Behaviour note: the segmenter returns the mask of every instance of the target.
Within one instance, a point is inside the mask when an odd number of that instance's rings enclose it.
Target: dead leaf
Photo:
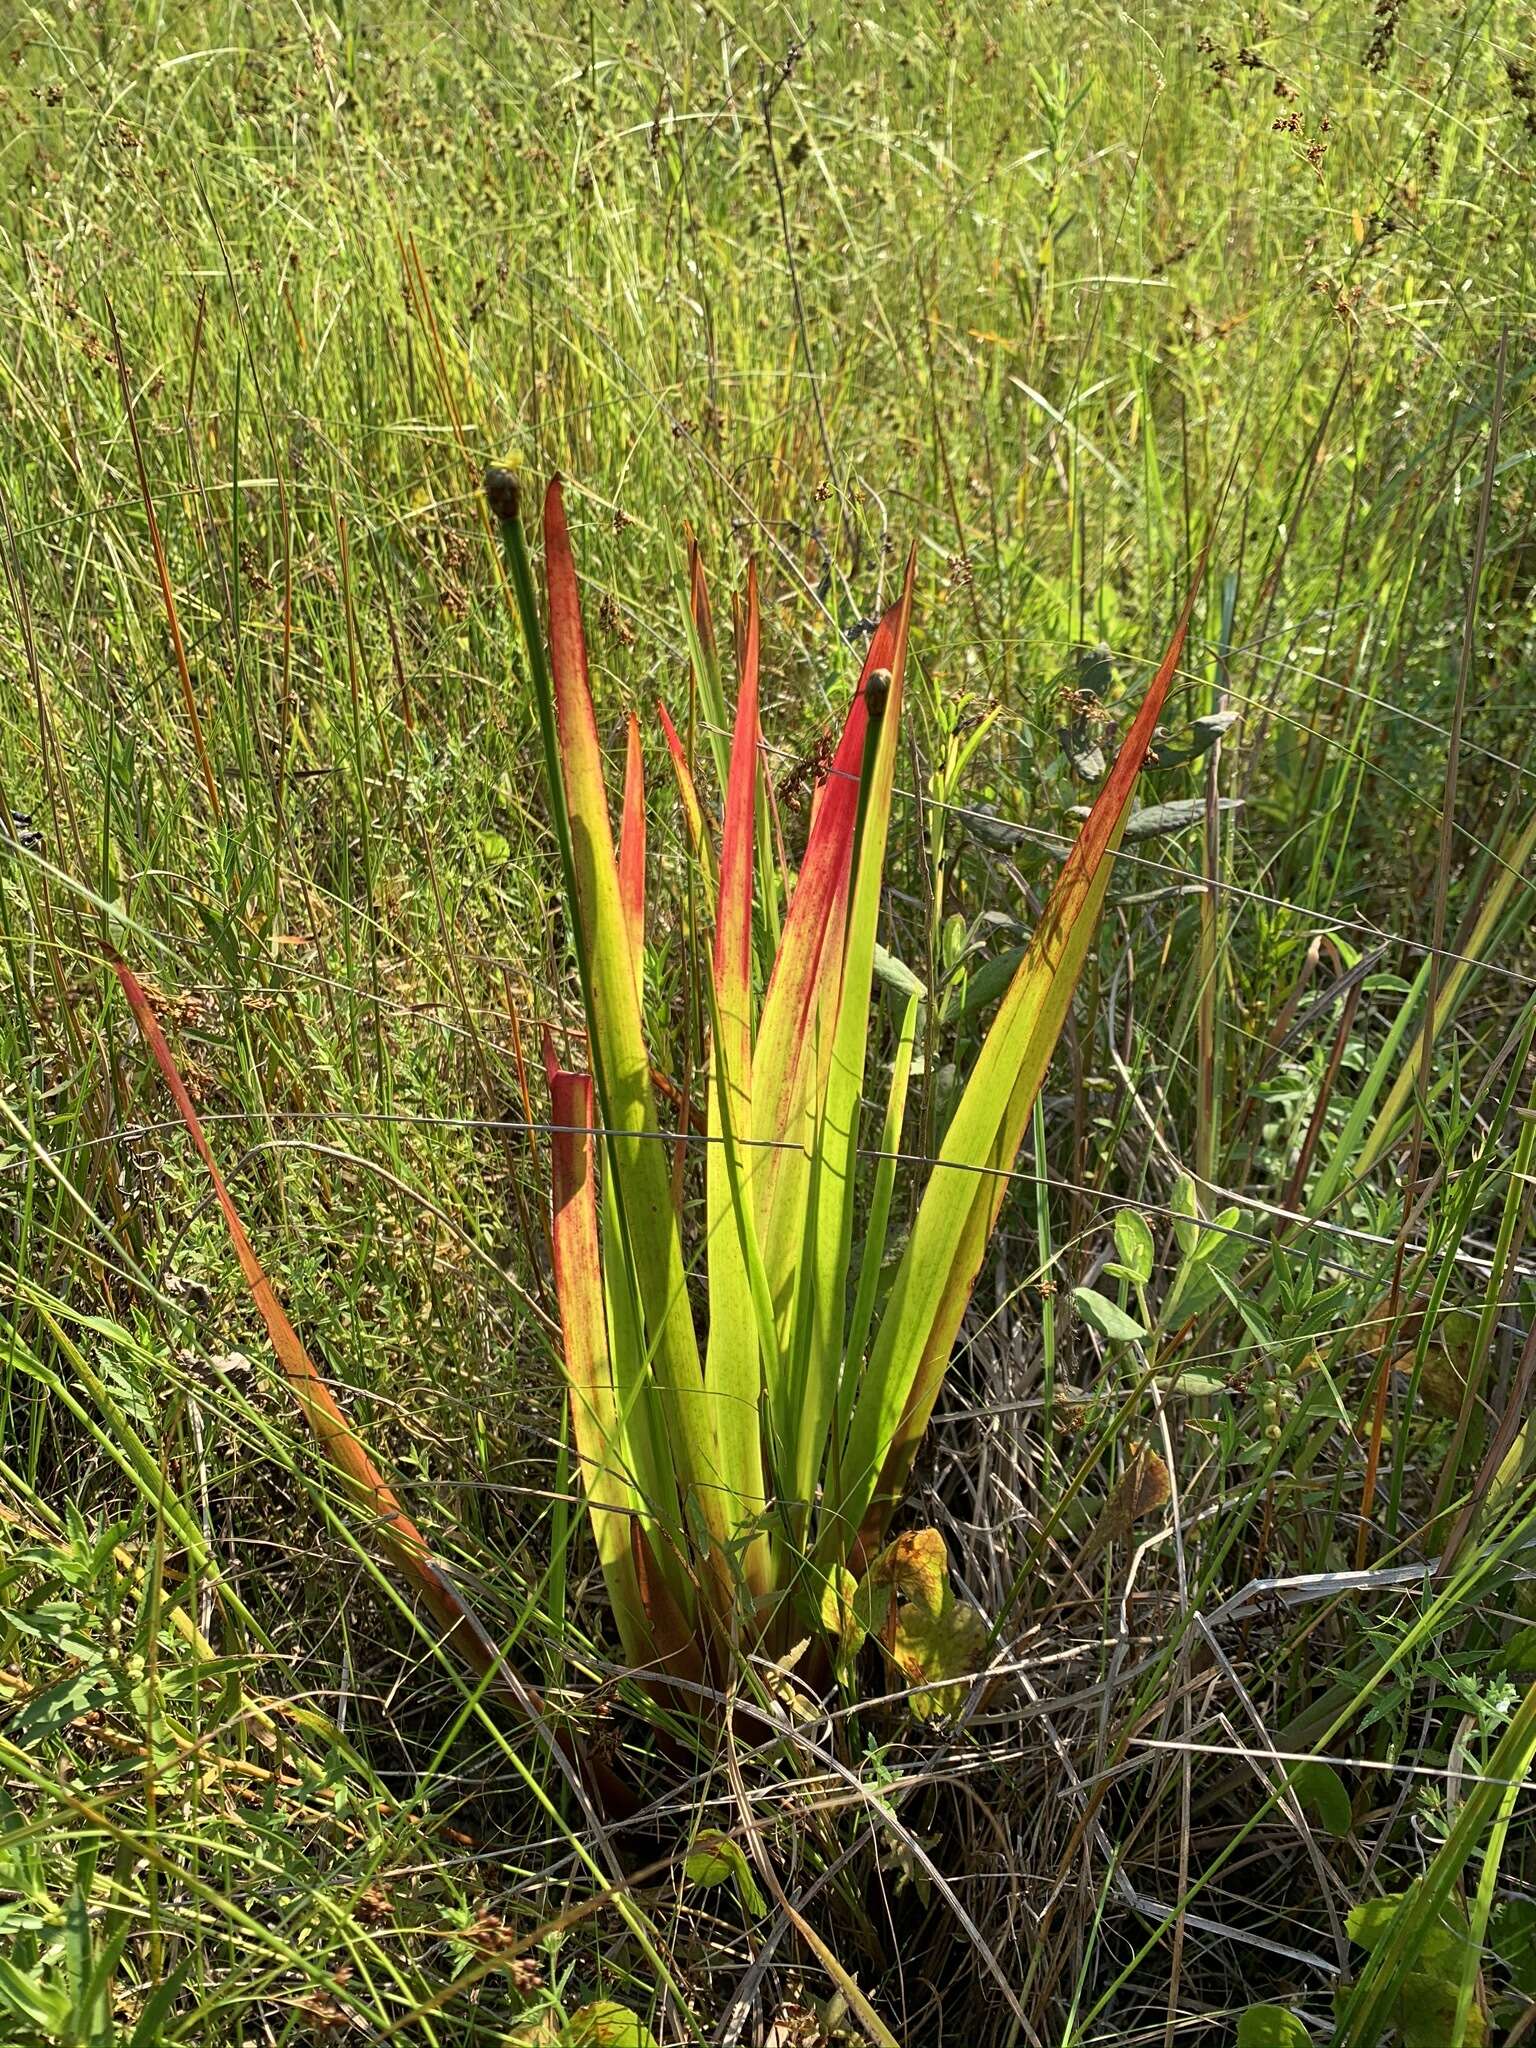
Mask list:
[[[1079,1568],[1111,1542],[1125,1540],[1137,1521],[1159,1510],[1171,1497],[1171,1484],[1168,1469],[1160,1455],[1146,1443],[1132,1442],[1128,1447],[1126,1464],[1087,1540],[1079,1560]]]

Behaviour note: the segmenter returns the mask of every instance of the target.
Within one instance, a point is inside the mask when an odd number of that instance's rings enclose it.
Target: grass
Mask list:
[[[1531,864],[1533,79],[1530,18],[1507,0],[1286,8],[736,10],[133,7],[36,7],[3,30],[1,247],[0,1186],[6,1313],[0,1482],[0,2040],[156,2043],[579,2040],[597,1999],[628,2007],[659,2041],[944,2043],[1530,2039],[1532,1609]],[[951,1717],[918,1719],[880,1670],[772,1733],[728,1723],[705,1755],[619,1669],[564,1418],[545,1233],[551,1163],[539,1035],[576,1022],[534,707],[478,486],[487,458],[565,479],[613,787],[635,708],[655,790],[668,776],[652,703],[689,712],[685,521],[698,532],[721,610],[754,553],[764,602],[763,718],[790,847],[875,617],[917,542],[918,585],[881,944],[928,986],[902,1149],[930,1159],[1015,956],[1211,541],[1205,585],[1142,803],[1183,806],[1119,855],[1107,913],[916,1471],[906,1520],[934,1525],[990,1633],[991,1674]],[[651,1803],[624,1828],[582,1809],[556,1750],[462,1680],[293,1415],[204,1175],[117,989],[119,954],[149,988],[262,1260],[340,1402],[523,1679],[625,1762]],[[701,1073],[696,989],[657,946],[647,1025]],[[662,803],[651,814],[651,918],[685,930],[686,829]],[[693,741],[711,802],[717,745],[694,709]],[[922,1176],[896,1173],[893,1243]]]

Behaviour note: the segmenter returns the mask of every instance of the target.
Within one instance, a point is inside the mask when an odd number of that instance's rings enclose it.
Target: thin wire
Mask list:
[[[263,1112],[265,1121],[372,1124],[546,1136],[573,1130],[595,1138],[649,1139],[670,1146],[719,1144],[724,1140],[690,1125],[688,1130],[625,1131],[599,1124],[567,1125],[538,1119],[463,1117],[347,1109],[302,1110],[273,1107]],[[1170,1220],[1184,1217],[1169,1205],[1114,1192],[1033,1168],[1005,1167],[861,1145],[856,1149],[860,1159],[891,1162],[919,1169],[965,1172],[997,1180],[1025,1182]],[[1396,1249],[1396,1236],[1309,1215],[1249,1193],[1223,1189],[1217,1191],[1230,1205],[1253,1210],[1291,1226],[1378,1248]],[[156,1136],[183,1128],[176,1118],[124,1125],[119,1130],[80,1140],[70,1149],[83,1152],[98,1146]],[[1213,1220],[1201,1222],[1201,1230],[1261,1247],[1271,1243],[1265,1233]],[[743,1148],[792,1151],[802,1149],[791,1140],[740,1137],[736,1142]],[[245,1113],[209,1111],[200,1117],[204,1125],[249,1122]],[[1448,1256],[1476,1271],[1489,1272],[1491,1260],[1458,1250]],[[242,1156],[284,1148],[284,1139],[253,1142]],[[27,1162],[17,1158],[0,1164],[0,1172],[16,1172]],[[1426,1253],[1437,1248],[1426,1241],[1409,1246],[1411,1252]]]
[[[1239,1760],[1264,1763],[1324,1763],[1339,1768],[1450,1780],[1452,1767],[1415,1764],[1366,1756],[1249,1748],[1243,1745],[1192,1740],[1187,1742],[1172,1738],[1132,1736],[1127,1739],[1131,1748],[1162,1752],[1189,1753],[1202,1756],[1227,1756]],[[1531,1783],[1528,1776],[1513,1780],[1478,1772],[1464,1771],[1459,1774],[1461,1782],[1513,1790]],[[1128,1766],[1122,1765],[1110,1768],[1085,1782],[1105,1782],[1125,1774]]]
[[[1268,908],[1288,912],[1330,930],[1345,930],[1427,957],[1438,949],[1405,933],[1394,932],[1363,919],[1351,918],[1219,878],[1212,880],[1169,861],[1131,851],[1122,846],[1113,855],[1115,861],[1146,868],[1184,886],[1192,894],[1216,889]],[[987,826],[1054,851],[1069,852],[1075,841],[1067,834],[1006,819],[987,809],[917,795],[897,784],[891,793],[907,802]],[[1482,958],[1440,948],[1438,957],[1467,964],[1530,988],[1536,988],[1536,977]],[[764,751],[795,759],[792,750],[761,744]],[[1479,850],[1500,859],[1496,850],[1475,842]],[[1536,885],[1527,880],[1524,885],[1528,890]]]
[[[1113,858],[1172,876],[1194,893],[1216,888],[1226,894],[1315,921],[1319,927],[1356,932],[1381,944],[1398,946],[1426,957],[1436,950],[1429,943],[1387,930],[1364,919],[1349,918],[1227,881],[1206,879],[1187,869],[1121,848],[1117,850]],[[1073,842],[1067,835],[1003,820],[987,811],[928,798],[928,809],[941,809],[961,817],[979,820],[1055,849],[1069,850]],[[1536,977],[1474,955],[1440,949],[1440,958],[1478,967],[1481,971],[1506,978],[1526,988],[1536,988]],[[895,792],[911,799],[909,791]]]

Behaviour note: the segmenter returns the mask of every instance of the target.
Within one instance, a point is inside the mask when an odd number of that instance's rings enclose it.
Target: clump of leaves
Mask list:
[[[866,1636],[939,1707],[982,1650],[978,1618],[951,1597],[943,1541],[931,1530],[886,1542],[1097,923],[1136,781],[1183,644],[1187,610],[1019,963],[950,1120],[888,1288],[881,1285],[921,988],[906,991],[880,1104],[871,1103],[873,984],[913,597],[912,561],[899,600],[878,623],[833,756],[812,800],[808,840],[787,903],[762,849],[758,592],[748,571],[718,849],[708,838],[690,763],[667,720],[681,803],[715,922],[704,991],[711,1023],[702,1240],[694,1246],[670,1179],[644,1031],[644,802],[638,746],[630,747],[617,848],[610,819],[571,548],[558,480],[542,510],[547,626],[540,619],[517,488],[499,471],[487,484],[524,628],[584,1010],[590,1074],[549,1067],[555,1134],[555,1260],[574,1432],[612,1610],[632,1664],[667,1671],[716,1669],[728,1644],[787,1644],[824,1629],[845,1677]],[[727,726],[704,575],[694,556],[690,635],[707,716]],[[701,1265],[707,1280],[708,1325],[700,1337],[687,1279]],[[865,1182],[864,1120],[879,1140]]]
[[[1485,2039],[1486,2027],[1481,2007],[1472,2002],[1462,2016],[1463,2031],[1457,2035],[1456,2023],[1462,1980],[1477,1957],[1462,1909],[1449,1907],[1419,1930],[1417,1943],[1398,1971],[1388,2016],[1406,2048],[1437,2048],[1456,2037],[1475,2048]],[[1391,1894],[1359,1904],[1350,1910],[1346,1924],[1351,1941],[1373,1954],[1398,1927],[1407,1894]]]
[[[688,625],[706,718],[721,734],[722,830],[714,843],[686,749],[661,711],[701,895],[714,917],[703,991],[710,1025],[704,1213],[697,1243],[674,1185],[644,1029],[646,802],[633,720],[617,846],[610,816],[573,558],[558,479],[543,506],[545,608],[542,618],[515,484],[493,470],[487,487],[525,637],[584,1016],[590,1072],[569,1071],[545,1048],[554,1127],[552,1239],[574,1442],[613,1619],[630,1665],[657,1685],[723,1675],[736,1650],[758,1647],[794,1662],[812,1637],[847,1680],[860,1645],[871,1639],[926,1713],[953,1711],[985,1650],[980,1618],[951,1594],[943,1539],[926,1529],[887,1540],[1102,910],[1117,845],[1182,647],[1194,593],[1064,866],[961,1091],[888,1285],[886,1244],[923,988],[908,976],[877,1104],[873,982],[913,601],[914,553],[898,601],[877,623],[837,746],[812,798],[808,837],[792,889],[771,860],[759,724],[759,606],[751,570],[739,623],[734,718],[728,718],[703,568],[693,552]],[[454,1648],[507,1697],[530,1703],[321,1382],[250,1247],[143,990],[124,966],[120,980],[212,1178],[237,1253],[283,1366],[326,1452],[373,1515],[394,1562],[417,1584]],[[706,1311],[701,1331],[689,1275],[702,1271]]]

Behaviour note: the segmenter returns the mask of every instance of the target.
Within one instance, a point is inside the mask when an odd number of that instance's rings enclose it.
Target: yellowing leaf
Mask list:
[[[917,1690],[909,1704],[917,1719],[952,1716],[962,1709],[971,1681],[985,1667],[988,1632],[986,1623],[975,1608],[948,1595],[944,1608],[935,1615],[911,1600],[899,1612],[893,1660]]]
[[[650,2028],[636,2014],[614,2001],[600,2000],[582,2007],[571,2019],[560,2038],[562,2048],[658,2048]]]
[[[845,1687],[851,1683],[854,1661],[868,1633],[857,1612],[858,1582],[846,1566],[837,1565],[832,1570],[823,1589],[820,1607],[821,1622],[833,1640],[835,1669],[838,1683]]]
[[[901,1599],[920,1603],[931,1612],[938,1612],[948,1596],[948,1551],[938,1531],[929,1528],[903,1532],[887,1545],[870,1569],[866,1581],[872,1585],[887,1584]]]
[[[947,1548],[937,1530],[923,1529],[900,1534],[875,1560],[853,1603],[854,1619],[878,1637],[891,1664],[915,1690],[909,1706],[916,1719],[953,1715],[962,1708],[970,1680],[985,1668],[988,1629],[977,1609],[955,1599],[949,1586]]]
[[[515,2048],[560,2048],[565,2037],[551,2013],[545,2012],[533,2021],[515,2026],[509,2038]]]
[[[1465,1384],[1464,1375],[1452,1356],[1437,1344],[1428,1351],[1418,1378],[1418,1398],[1431,1413],[1453,1420],[1459,1415]],[[1416,1364],[1416,1352],[1409,1351],[1392,1361],[1393,1374],[1411,1380]]]

